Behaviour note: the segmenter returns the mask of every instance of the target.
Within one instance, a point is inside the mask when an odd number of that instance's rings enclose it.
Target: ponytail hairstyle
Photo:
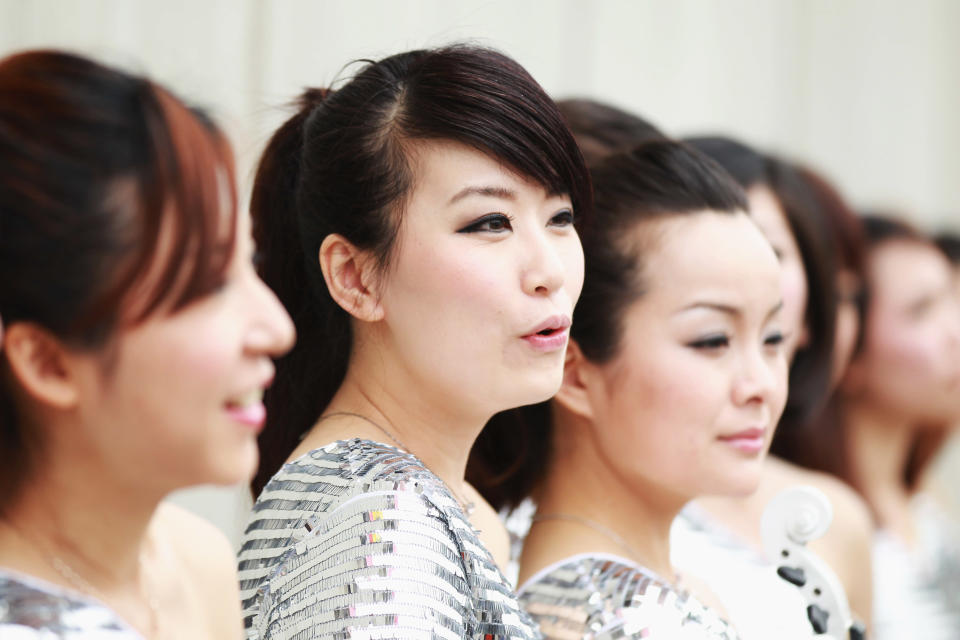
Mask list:
[[[585,276],[582,292],[575,309],[570,335],[590,362],[606,363],[618,354],[626,310],[646,292],[644,252],[651,242],[636,242],[635,233],[646,223],[671,217],[695,215],[704,211],[744,215],[748,206],[742,189],[712,160],[683,143],[664,140],[646,143],[629,152],[612,155],[591,168],[595,202],[594,218],[580,231],[585,257]],[[552,431],[550,401],[499,413],[485,427],[472,451],[467,477],[495,508],[513,507],[534,491],[548,472],[552,453]]]
[[[817,201],[817,196],[805,182],[796,167],[781,159],[757,151],[730,138],[711,136],[688,138],[687,142],[716,161],[747,191],[756,186],[764,186],[773,193],[783,210],[788,224],[800,251],[807,283],[808,297],[804,320],[809,339],[805,345],[797,349],[790,364],[788,398],[777,432],[802,427],[823,409],[829,395],[836,325],[837,305],[835,252],[833,231]]]
[[[380,270],[388,269],[404,207],[415,181],[409,148],[418,140],[453,141],[485,153],[552,192],[570,196],[576,215],[583,221],[592,209],[589,177],[578,149],[552,100],[521,66],[501,52],[469,46],[453,46],[438,49],[410,51],[369,63],[339,90],[308,89],[300,98],[297,112],[272,136],[257,170],[251,204],[260,275],[279,297],[294,321],[299,339],[294,349],[278,361],[276,378],[265,398],[269,418],[259,438],[260,465],[251,487],[258,494],[325,409],[343,381],[350,356],[352,339],[350,315],[330,297],[317,259],[323,238],[336,232],[375,257]]]
[[[219,286],[232,256],[236,222],[233,159],[226,141],[203,114],[193,111],[166,90],[148,80],[75,55],[54,51],[27,51],[0,60],[0,236],[0,311],[5,331],[20,323],[33,323],[69,347],[108,350],[116,333],[157,313],[173,313]],[[18,384],[0,344],[0,509],[10,506],[42,457],[45,433],[16,400]]]

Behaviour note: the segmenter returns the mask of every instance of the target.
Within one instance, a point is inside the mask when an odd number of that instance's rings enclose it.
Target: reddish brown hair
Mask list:
[[[29,51],[0,60],[0,196],[0,316],[8,327],[24,321],[40,326],[65,343],[84,348],[103,347],[118,327],[137,323],[158,312],[175,312],[219,285],[233,252],[236,201],[232,157],[225,139],[202,113],[190,109],[166,90],[144,78],[103,66],[80,56],[54,51]],[[7,504],[35,464],[41,443],[40,434],[28,426],[13,404],[11,372],[5,371],[0,392],[0,504]]]

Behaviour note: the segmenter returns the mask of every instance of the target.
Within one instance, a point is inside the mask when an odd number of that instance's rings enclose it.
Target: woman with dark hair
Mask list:
[[[253,271],[248,220],[236,215],[232,158],[225,140],[209,120],[154,83],[74,55],[36,50],[0,60],[0,314],[4,325],[0,361],[0,638],[236,638],[241,629],[232,552],[228,542],[209,525],[162,500],[174,489],[202,483],[232,484],[249,480],[256,466],[256,434],[263,422],[262,391],[272,377],[271,357],[281,355],[294,339],[290,319]]]
[[[836,397],[841,434],[839,463],[832,471],[850,482],[864,497],[870,507],[877,530],[873,550],[875,578],[874,637],[883,640],[906,637],[955,638],[960,634],[960,548],[957,523],[949,521],[931,498],[921,491],[920,479],[950,433],[944,426],[960,422],[960,304],[954,292],[950,262],[932,241],[908,225],[890,217],[870,215],[863,218],[868,245],[866,279],[868,301],[861,344],[845,374]]]
[[[572,98],[558,101],[557,105],[566,123],[574,135],[588,165],[592,165],[610,155],[621,152],[626,152],[645,142],[669,139],[655,125],[639,116],[609,104],[585,98]]]
[[[263,276],[293,316],[299,335],[297,347],[278,364],[277,381],[266,397],[270,417],[261,438],[261,467],[253,488],[261,491],[242,542],[239,567],[247,637],[529,638],[539,635],[498,568],[506,553],[506,534],[495,512],[463,478],[473,440],[495,412],[548,399],[560,385],[570,319],[583,279],[583,254],[573,221],[591,210],[590,182],[581,156],[554,103],[518,63],[491,49],[456,46],[402,53],[368,64],[337,91],[308,90],[300,100],[299,111],[275,133],[260,163],[251,200]]]
[[[519,428],[536,432],[542,450],[524,461],[524,472],[500,480],[500,495],[512,503],[533,492],[538,509],[523,549],[520,571],[521,601],[548,637],[579,638],[637,637],[736,638],[736,633],[708,603],[710,594],[697,593],[691,578],[676,575],[669,558],[670,522],[689,499],[707,493],[741,494],[753,489],[773,427],[785,403],[786,369],[778,326],[781,301],[777,260],[769,244],[746,214],[746,200],[737,185],[712,162],[680,143],[660,141],[606,159],[594,167],[595,220],[582,228],[586,267],[583,296],[577,306],[561,389],[552,401],[513,413]]]
[[[869,545],[871,527],[868,510],[853,490],[830,475],[805,469],[792,463],[795,452],[785,443],[794,438],[804,440],[805,427],[822,412],[836,375],[837,323],[848,307],[837,303],[840,287],[846,287],[845,278],[836,261],[839,235],[825,192],[808,181],[809,175],[789,164],[725,137],[693,138],[688,142],[717,161],[746,189],[751,215],[774,247],[781,264],[781,283],[784,299],[784,332],[789,336],[786,349],[790,367],[787,406],[778,426],[757,492],[739,498],[709,497],[688,506],[676,523],[674,534],[677,566],[696,572],[715,590],[745,638],[808,637],[812,628],[808,622],[787,617],[784,611],[796,609],[795,594],[782,593],[783,584],[773,584],[775,574],[761,538],[761,520],[768,503],[783,491],[795,485],[810,485],[822,491],[832,503],[834,520],[827,534],[810,545],[837,574],[854,611],[860,620],[869,621],[872,596]],[[758,610],[755,604],[758,597],[783,604]],[[849,339],[846,328],[842,338]]]

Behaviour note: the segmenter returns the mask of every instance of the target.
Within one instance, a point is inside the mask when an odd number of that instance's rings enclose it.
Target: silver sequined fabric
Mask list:
[[[257,501],[241,543],[239,574],[246,638],[262,640],[333,638],[527,639],[540,637],[534,623],[520,608],[513,593],[461,509],[442,481],[411,455],[382,444],[357,439],[335,442],[287,464],[272,478]]]
[[[0,640],[143,640],[142,636],[118,618],[112,611],[101,604],[70,593],[55,586],[28,577],[0,571]]]
[[[666,640],[737,640],[736,631],[718,615],[691,596],[627,560],[604,554],[586,554],[570,558],[538,573],[521,587],[520,596],[521,604],[537,621],[545,637],[560,640],[611,640],[620,638]]]

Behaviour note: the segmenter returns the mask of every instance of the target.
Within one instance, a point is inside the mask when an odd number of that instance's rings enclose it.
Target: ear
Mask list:
[[[861,393],[865,384],[866,372],[865,365],[861,358],[854,357],[849,363],[838,383],[838,389],[845,395],[849,397],[855,397]]]
[[[79,390],[70,365],[69,353],[59,340],[47,331],[32,323],[20,322],[8,326],[3,337],[3,349],[14,377],[30,396],[42,404],[59,409],[72,409],[79,399]]]
[[[377,277],[375,261],[369,252],[361,251],[340,234],[329,234],[321,244],[318,258],[327,287],[335,302],[354,317],[369,322],[374,322],[382,319],[384,314],[376,287]]]
[[[562,383],[554,399],[569,411],[584,418],[593,419],[593,409],[589,399],[588,385],[593,373],[593,366],[585,357],[575,340],[570,339],[567,346]]]

